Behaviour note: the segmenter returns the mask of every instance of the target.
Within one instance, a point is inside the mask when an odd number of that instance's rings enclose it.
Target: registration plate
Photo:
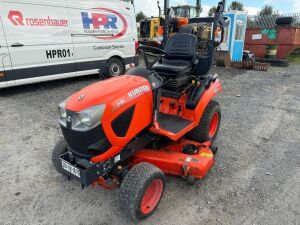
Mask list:
[[[75,176],[79,178],[80,178],[80,170],[67,162],[63,160],[61,160],[62,166],[62,168]]]

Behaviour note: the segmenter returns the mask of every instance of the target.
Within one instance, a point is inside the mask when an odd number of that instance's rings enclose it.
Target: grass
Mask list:
[[[300,47],[296,49],[292,54],[285,58],[289,60],[291,64],[295,64],[300,65]]]

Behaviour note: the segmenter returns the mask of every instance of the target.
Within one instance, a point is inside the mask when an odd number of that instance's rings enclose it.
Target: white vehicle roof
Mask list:
[[[66,4],[71,7],[82,8],[91,8],[109,6],[114,8],[122,6],[127,7],[129,7],[133,5],[131,3],[119,0],[58,0],[54,1],[44,0],[2,0],[3,2],[7,2],[14,3],[12,2],[24,3],[39,4],[48,5],[61,6],[65,6]]]
[[[113,8],[114,8],[123,7],[121,6],[128,7],[132,5],[130,3],[118,0],[66,0],[68,6],[86,8],[105,7],[109,6],[108,5]]]

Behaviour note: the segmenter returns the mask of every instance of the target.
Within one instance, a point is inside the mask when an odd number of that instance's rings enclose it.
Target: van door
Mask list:
[[[7,76],[10,76],[12,70],[10,57],[3,29],[1,17],[0,18],[0,87],[3,86],[4,84],[1,85],[1,82],[7,81]]]
[[[61,1],[57,3],[48,3],[48,5],[41,5],[37,3],[19,3],[8,1],[2,1],[1,15],[5,34],[11,58],[12,65],[14,72],[13,80],[21,80],[31,78],[38,78],[38,81],[49,80],[51,75],[64,74],[76,74],[76,67],[74,59],[73,46],[69,25],[69,20],[65,6],[65,2]]]

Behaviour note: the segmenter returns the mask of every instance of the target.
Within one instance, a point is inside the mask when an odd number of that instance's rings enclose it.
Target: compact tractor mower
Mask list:
[[[212,64],[215,47],[219,45],[215,40],[214,33],[208,43],[210,50],[207,56],[198,57],[197,52],[197,36],[185,32],[190,29],[186,29],[170,37],[164,50],[153,49],[161,53],[153,62],[149,61],[146,52],[152,47],[140,46],[145,62],[146,68],[137,67],[130,70],[124,75],[95,83],[79,91],[63,102],[59,106],[61,130],[64,138],[58,141],[54,149],[52,157],[53,163],[57,171],[80,182],[83,188],[90,185],[94,186],[98,184],[109,190],[120,186],[119,194],[121,206],[128,215],[134,219],[143,219],[151,215],[157,207],[163,195],[165,187],[165,174],[169,174],[179,176],[190,182],[203,178],[214,164],[214,151],[211,146],[217,135],[221,119],[220,104],[212,99],[223,90],[216,75],[206,75]],[[214,31],[226,25],[223,16],[224,2],[220,2],[215,16],[212,20]]]

